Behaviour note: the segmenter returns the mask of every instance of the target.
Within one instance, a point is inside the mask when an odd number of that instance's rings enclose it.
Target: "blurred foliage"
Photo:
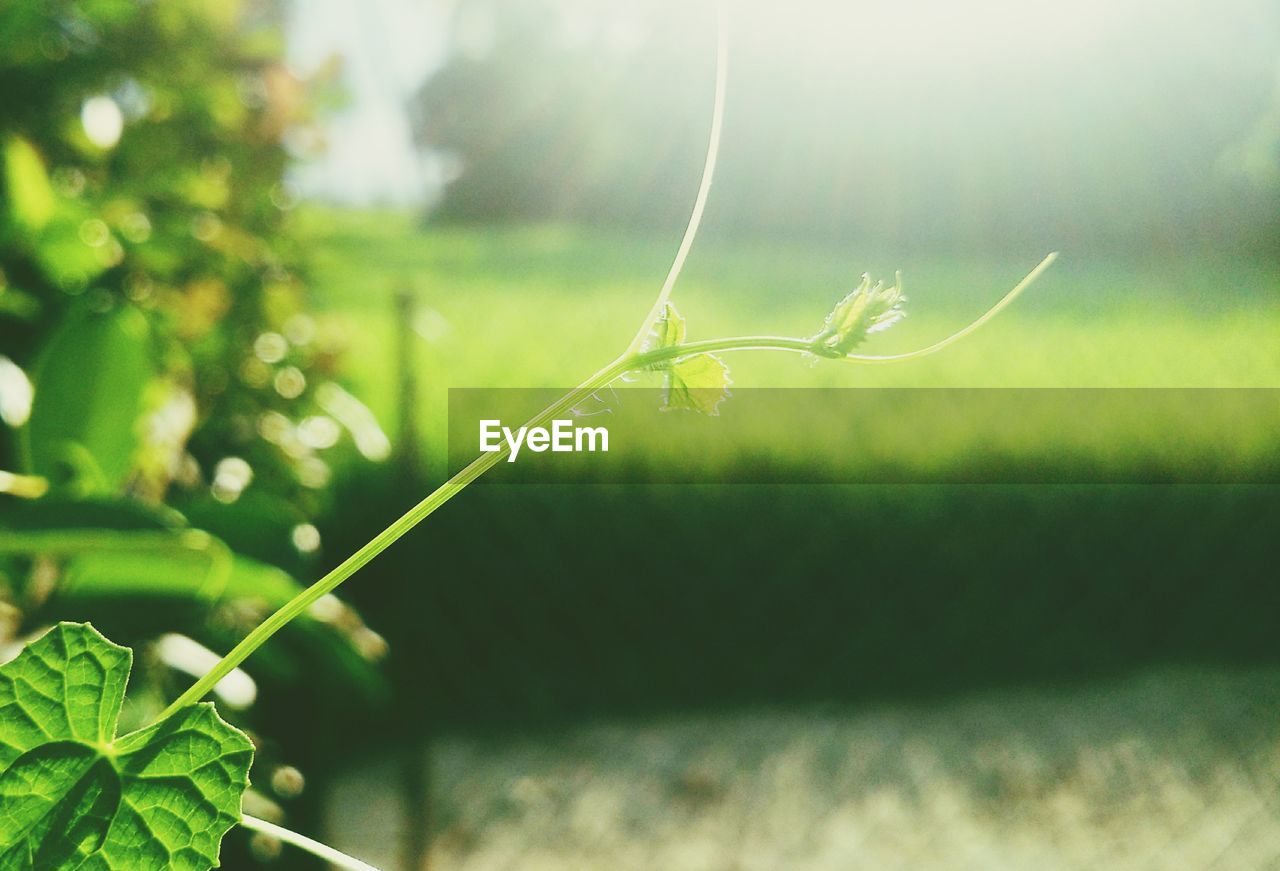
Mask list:
[[[1085,247],[1271,246],[1280,238],[1275,189],[1236,169],[1272,165],[1279,154],[1267,119],[1280,51],[1275,4],[1260,0],[1215,4],[1095,3],[1023,15],[1017,4],[994,1],[961,6],[928,0],[909,8],[884,0],[845,5],[819,0],[743,0],[729,5],[730,70],[723,150],[706,228],[750,236],[884,240],[897,245],[1078,250]],[[422,87],[414,104],[421,145],[451,157],[457,177],[447,189],[438,215],[453,220],[581,219],[666,228],[677,227],[691,206],[709,126],[714,53],[713,5],[663,0],[466,0],[453,5],[449,59]]]
[[[450,187],[440,213],[447,218],[475,219],[608,218],[633,222],[676,221],[690,208],[684,193],[696,191],[705,136],[713,56],[708,56],[710,20],[705,7],[668,2],[597,6],[541,0],[458,3],[452,30],[453,57],[422,86],[414,105],[419,142],[458,157],[460,174]],[[572,34],[573,20],[586,18],[586,30]],[[610,29],[635,37],[609,40]]]
[[[386,439],[339,383],[338,353],[306,308],[306,278],[288,221],[297,196],[285,179],[287,161],[318,146],[317,109],[335,96],[329,81],[300,82],[283,64],[279,4],[273,0],[177,0],[165,2],[37,0],[0,6],[0,529],[0,660],[28,633],[59,619],[90,620],[118,641],[140,646],[130,719],[141,722],[204,666],[194,648],[146,642],[178,632],[213,650],[224,650],[302,588],[295,577],[315,574],[321,541],[311,520],[331,504],[329,482],[333,467],[386,454]],[[305,675],[322,668],[334,686],[370,699],[379,685],[371,664],[384,646],[348,607],[329,599],[256,657],[249,673],[268,693],[246,717],[254,728],[288,732]],[[259,765],[270,769],[280,758],[268,751]]]
[[[324,413],[316,399],[337,362],[304,308],[304,281],[285,224],[295,196],[283,178],[290,149],[315,137],[308,89],[278,61],[281,47],[272,4],[191,2],[147,4],[99,2],[10,4],[0,11],[0,96],[6,108],[0,124],[4,161],[0,231],[0,346],[37,384],[23,456],[30,471],[78,492],[121,492],[182,503],[204,498],[222,460],[231,455],[247,463],[258,494],[269,493],[313,512],[321,506],[330,468],[322,456],[337,440],[334,420],[306,421]]]

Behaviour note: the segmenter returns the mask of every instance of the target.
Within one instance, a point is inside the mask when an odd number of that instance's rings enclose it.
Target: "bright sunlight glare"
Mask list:
[[[86,137],[96,146],[103,149],[113,148],[118,142],[123,132],[124,120],[123,115],[118,105],[110,96],[100,95],[87,99],[82,106],[81,121]]]
[[[848,172],[839,162],[870,124],[886,148],[949,140],[959,152],[1041,134],[1043,141],[1019,144],[1018,163],[1049,153],[1085,158],[1085,144],[1066,143],[1082,127],[1119,130],[1135,125],[1168,126],[1189,154],[1217,132],[1239,129],[1269,96],[1246,84],[1274,79],[1277,17],[1264,0],[1223,0],[1212,5],[1191,0],[1081,0],[1071,3],[1007,0],[970,1],[814,0],[727,0],[731,62],[728,161],[755,149],[772,153],[778,171],[790,161],[828,166],[834,178]],[[412,132],[418,90],[453,54],[480,62],[500,54],[522,68],[526,79],[580,79],[568,57],[594,57],[597,73],[573,86],[581,103],[635,107],[647,101],[663,105],[666,130],[654,128],[650,151],[664,153],[662,166],[682,165],[668,152],[677,141],[701,139],[714,39],[714,3],[677,0],[557,0],[526,6],[494,0],[473,0],[440,8],[410,0],[379,0],[365,27],[351,27],[351,9],[337,0],[309,4],[290,20],[292,61],[302,70],[316,69],[336,52],[342,57],[349,102],[328,126],[329,155],[297,173],[303,190],[349,201],[434,201],[452,176],[449,149],[422,149]],[[910,178],[936,172],[930,157],[877,155],[884,172]],[[576,126],[589,126],[598,115],[580,113],[566,119],[571,148],[587,148]],[[1193,82],[1211,83],[1214,98],[1205,102],[1187,91]],[[513,124],[536,107],[504,107]],[[1115,154],[1111,143],[1096,148],[1097,155]],[[1079,182],[1065,177],[1054,183],[1069,187]],[[533,51],[531,39],[551,51]]]
[[[878,66],[918,69],[923,74],[936,74],[937,68],[957,63],[1003,68],[1033,58],[1043,61],[1086,54],[1104,42],[1117,23],[1143,12],[1144,2],[1109,2],[1105,0],[1079,0],[1073,3],[1043,3],[1014,0],[977,0],[967,3],[926,0],[905,3],[878,1],[851,3],[834,0],[802,0],[786,4],[752,1],[738,6],[735,17],[749,28],[748,40],[801,47],[824,57],[831,55]]]

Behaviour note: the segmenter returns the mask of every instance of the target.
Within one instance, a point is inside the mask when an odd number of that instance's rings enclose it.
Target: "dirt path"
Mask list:
[[[589,725],[561,733],[499,739],[446,738],[434,748],[432,760],[435,812],[431,869],[730,871],[764,869],[991,870],[1141,869],[1183,871],[1280,868],[1280,669],[1234,673],[1173,670],[1080,688],[992,692],[947,701],[849,710],[761,711]],[[399,835],[395,762],[389,761],[349,776],[329,817],[337,845],[393,869]]]

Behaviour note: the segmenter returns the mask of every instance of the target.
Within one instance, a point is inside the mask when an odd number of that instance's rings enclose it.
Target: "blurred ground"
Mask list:
[[[1231,672],[1177,668],[1075,688],[974,693],[946,700],[845,709],[740,712],[593,724],[555,733],[442,739],[432,753],[434,869],[857,869],[940,869],[1075,871],[1086,869],[1259,869],[1280,867],[1280,725],[1274,713],[1280,701],[1280,670]],[[386,760],[340,782],[328,822],[339,847],[392,868],[400,824],[388,783],[396,782],[395,761]]]

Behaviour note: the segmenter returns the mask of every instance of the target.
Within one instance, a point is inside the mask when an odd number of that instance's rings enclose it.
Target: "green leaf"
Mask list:
[[[155,374],[148,325],[144,315],[134,307],[121,307],[104,314],[79,312],[62,325],[50,340],[32,374],[36,393],[24,435],[30,471],[60,485],[73,480],[87,493],[119,493],[133,471],[140,444],[146,391]]]
[[[88,624],[62,623],[25,648],[13,661],[0,668],[0,870],[35,869],[42,871],[205,871],[217,865],[221,838],[240,818],[240,804],[254,751],[247,737],[220,719],[211,704],[194,705],[138,732],[117,739],[115,732],[133,657],[128,649],[109,642]]]
[[[224,542],[203,531],[178,526],[184,519],[175,511],[125,499],[74,502],[52,499],[0,505],[0,572],[9,556],[42,554],[57,561],[63,567],[45,605],[37,614],[51,613],[67,619],[93,619],[100,626],[124,627],[135,637],[180,630],[214,649],[228,649],[242,638],[243,627],[236,621],[204,621],[208,609],[228,607],[240,615],[271,613],[305,589],[293,576],[273,565],[234,552]],[[375,665],[382,643],[351,607],[333,597],[324,607],[299,616],[254,655],[254,679],[272,682],[306,681],[309,674],[325,673],[334,687],[372,705],[383,701],[387,691],[385,679]]]
[[[885,329],[904,318],[901,273],[897,273],[894,285],[886,288],[881,281],[872,286],[869,275],[864,273],[858,287],[838,302],[825,321],[822,330],[813,337],[815,349],[826,356],[841,357],[848,355],[871,334]]]
[[[4,144],[4,178],[11,215],[15,223],[30,231],[38,231],[46,225],[55,212],[56,202],[43,161],[35,147],[23,137],[13,137]]]
[[[718,415],[718,406],[729,394],[728,387],[730,383],[728,366],[718,357],[704,353],[689,356],[654,365],[650,369],[665,372],[665,392],[663,410],[686,409],[713,416]],[[667,301],[641,352],[647,352],[681,346],[685,341],[686,323],[673,304]]]
[[[684,342],[686,325],[685,320],[678,312],[674,305],[669,301],[664,304],[663,311],[651,330],[650,336],[641,351],[650,351],[677,346]]]
[[[4,284],[4,276],[0,272],[0,317],[10,317],[17,320],[30,321],[40,314],[43,306],[39,298],[35,294]]]
[[[703,353],[675,360],[667,371],[664,410],[679,409],[693,410],[711,416],[717,416],[720,403],[729,396],[730,379],[728,366],[719,358],[711,354]]]

